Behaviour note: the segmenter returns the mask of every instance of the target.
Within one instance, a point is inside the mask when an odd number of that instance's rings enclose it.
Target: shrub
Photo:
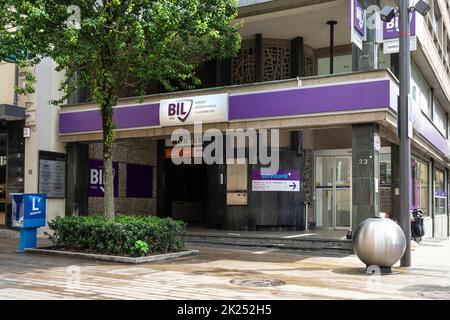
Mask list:
[[[186,231],[186,226],[184,222],[167,218],[161,218],[154,216],[117,216],[112,221],[99,216],[78,216],[58,217],[49,222],[49,228],[54,232],[49,237],[55,248],[61,248],[66,250],[85,251],[93,253],[99,253],[117,255],[130,255],[134,256],[152,254],[160,252],[164,253],[184,250]]]
[[[149,251],[149,247],[148,245],[145,241],[139,240],[138,241],[137,240],[133,249],[131,250],[134,255],[146,256]]]

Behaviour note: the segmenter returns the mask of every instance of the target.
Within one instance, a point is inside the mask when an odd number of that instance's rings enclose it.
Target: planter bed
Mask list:
[[[61,256],[71,258],[80,258],[96,260],[117,262],[121,263],[134,264],[150,263],[155,262],[169,260],[173,260],[179,258],[193,255],[198,254],[199,250],[188,250],[177,252],[158,254],[147,256],[139,257],[119,256],[102,254],[88,253],[70,251],[56,250],[52,248],[38,248],[34,249],[30,248],[29,249],[25,249],[25,253],[32,254],[52,255],[57,256]]]

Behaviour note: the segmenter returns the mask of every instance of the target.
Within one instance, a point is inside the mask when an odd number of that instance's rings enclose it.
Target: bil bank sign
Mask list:
[[[194,122],[211,123],[228,121],[228,94],[218,94],[213,95],[161,100],[160,103],[160,126],[174,126],[194,124]]]

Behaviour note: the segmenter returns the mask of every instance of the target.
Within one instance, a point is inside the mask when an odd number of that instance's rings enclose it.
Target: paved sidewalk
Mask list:
[[[200,250],[200,254],[194,257],[183,258],[176,261],[142,265],[129,265],[63,258],[50,256],[22,255],[14,252],[18,244],[18,239],[0,239],[0,299],[217,299],[450,299],[450,240],[429,240],[413,252],[414,268],[404,269],[396,268],[393,275],[373,276],[362,273],[363,266],[355,256],[337,257],[329,257],[305,255],[295,251],[261,248],[226,247],[210,245],[192,246]],[[244,280],[258,281],[263,280],[282,280],[284,285],[272,287],[244,287],[229,282],[234,280],[238,282]]]

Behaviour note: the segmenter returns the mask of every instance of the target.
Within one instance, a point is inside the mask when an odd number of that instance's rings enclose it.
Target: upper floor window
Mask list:
[[[442,24],[442,17],[439,10],[438,6],[436,6],[434,11],[433,28],[440,42],[442,43],[442,35],[443,31]]]
[[[439,215],[444,214],[445,214],[446,196],[445,181],[445,172],[441,170],[437,169],[435,171],[434,198],[435,200],[435,214]]]
[[[436,126],[443,135],[446,135],[447,127],[447,115],[445,111],[436,99],[434,99],[433,114],[433,122],[434,122]]]
[[[431,120],[433,116],[431,100],[431,90],[430,88],[415,66],[413,65],[411,76],[411,95],[412,99],[416,102],[424,113],[425,113]]]

